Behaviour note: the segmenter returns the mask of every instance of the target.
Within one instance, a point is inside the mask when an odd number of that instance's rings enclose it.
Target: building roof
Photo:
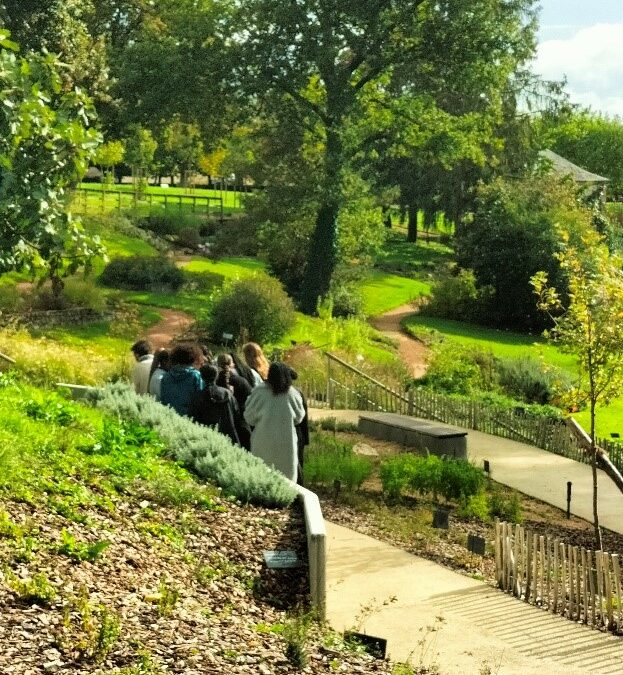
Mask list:
[[[590,172],[574,164],[570,161],[550,150],[543,150],[538,154],[541,158],[546,160],[551,163],[554,172],[564,176],[570,176],[575,182],[582,183],[604,183],[609,182],[609,179]]]

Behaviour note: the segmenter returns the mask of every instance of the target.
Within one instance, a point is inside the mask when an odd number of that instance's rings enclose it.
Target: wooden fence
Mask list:
[[[173,209],[179,212],[202,214],[209,216],[214,215],[222,221],[224,216],[223,198],[201,195],[159,194],[147,192],[139,196],[137,192],[109,189],[91,189],[83,187],[75,190],[74,209],[84,212],[95,210],[102,212],[109,210],[136,209],[145,205],[151,210],[154,204],[167,210]]]
[[[594,628],[603,627],[620,633],[623,625],[623,614],[620,555],[568,545],[556,538],[534,534],[520,526],[497,521],[495,529],[495,555],[497,583],[501,589],[528,603],[541,607],[546,610],[589,625]]]
[[[451,397],[422,388],[411,388],[407,391],[401,390],[399,382],[392,385],[382,383],[331,353],[325,352],[326,364],[325,376],[301,384],[310,406],[320,408],[388,412],[415,416],[478,431],[529,444],[574,460],[590,464],[590,456],[585,445],[571,426],[563,419],[551,418],[532,415],[519,407],[513,410],[493,405],[485,402]],[[611,462],[623,473],[623,444],[598,438],[598,445],[609,453]]]

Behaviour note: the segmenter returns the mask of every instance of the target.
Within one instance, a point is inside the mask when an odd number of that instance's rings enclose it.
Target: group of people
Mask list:
[[[302,482],[303,472],[304,446],[309,443],[306,403],[302,394],[293,384],[298,374],[286,364],[279,362],[269,363],[259,345],[250,341],[242,347],[242,358],[236,353],[221,353],[215,358],[205,346],[193,343],[181,343],[170,349],[160,349],[154,352],[148,340],[140,340],[130,347],[136,361],[132,370],[132,381],[137,394],[150,394],[163,404],[171,407],[180,415],[187,416],[197,422],[214,428],[294,481]]]

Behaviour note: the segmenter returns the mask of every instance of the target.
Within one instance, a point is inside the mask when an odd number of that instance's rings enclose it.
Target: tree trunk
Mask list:
[[[317,214],[315,228],[311,239],[301,293],[301,310],[310,315],[316,311],[318,299],[324,297],[329,291],[332,277],[337,261],[337,221],[340,209],[341,193],[341,179],[343,159],[343,152],[341,140],[336,129],[329,126],[327,130],[327,138],[325,154],[325,171],[323,197]]]
[[[316,311],[318,299],[323,297],[328,293],[332,276],[336,262],[337,219],[339,212],[338,202],[325,200],[318,212],[315,229],[312,237],[301,295],[301,310],[307,314],[312,314]]]
[[[408,226],[407,241],[413,243],[417,241],[418,235],[418,210],[416,205],[410,204],[408,207]]]
[[[595,436],[595,413],[596,401],[591,396],[590,409],[590,425],[591,447],[591,461],[593,492],[593,512],[595,541],[597,550],[603,550],[601,531],[599,523],[598,506],[598,486],[597,463],[597,452]]]

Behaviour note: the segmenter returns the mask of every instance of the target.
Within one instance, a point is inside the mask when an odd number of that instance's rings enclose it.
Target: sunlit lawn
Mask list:
[[[430,284],[426,282],[396,275],[378,270],[372,270],[358,285],[364,300],[364,310],[367,315],[374,316],[384,313],[399,306],[406,304],[430,292]]]

